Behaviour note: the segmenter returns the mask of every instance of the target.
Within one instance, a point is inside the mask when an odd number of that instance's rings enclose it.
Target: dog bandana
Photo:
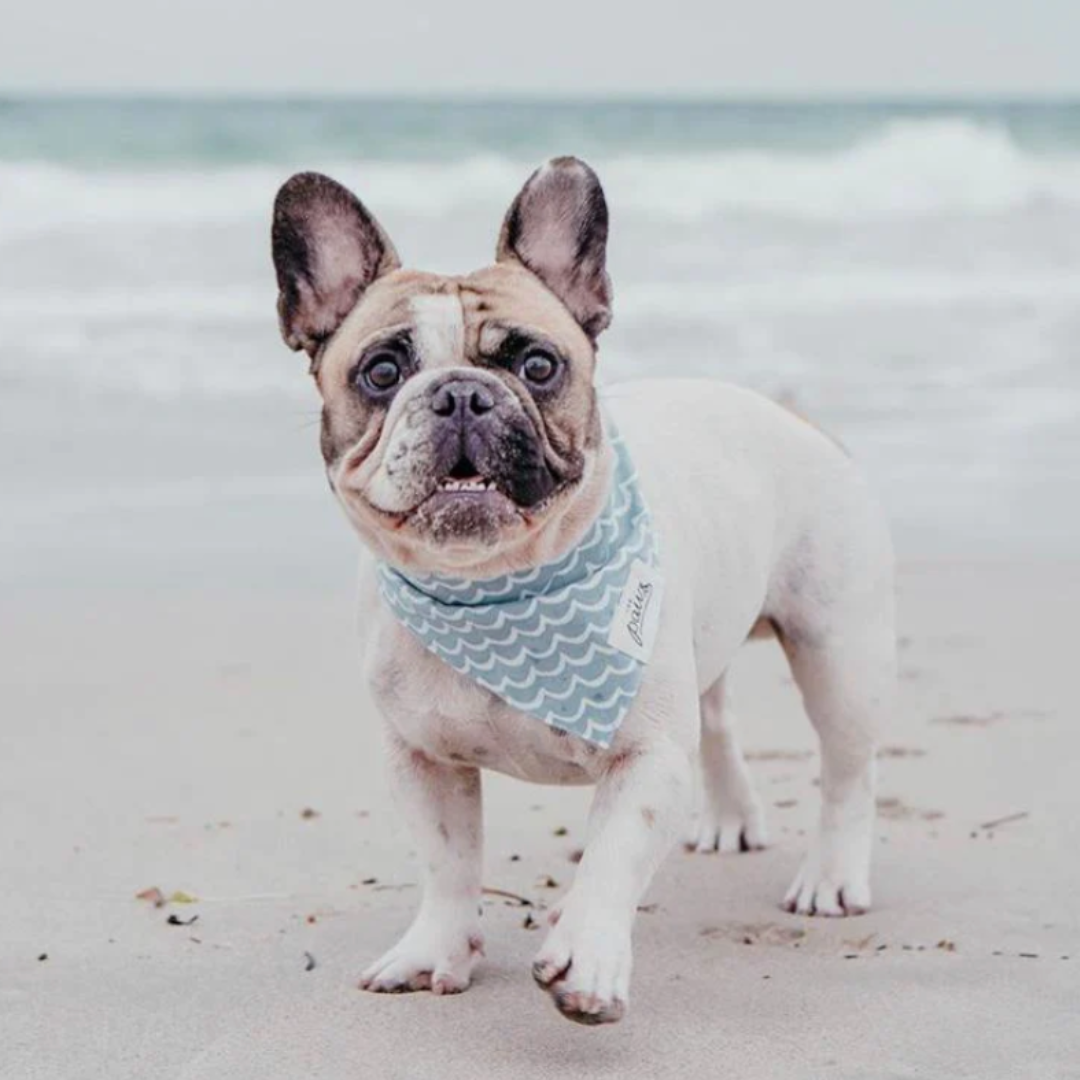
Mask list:
[[[606,426],[616,459],[612,487],[603,511],[576,547],[558,559],[531,570],[483,580],[468,580],[439,575],[407,576],[383,562],[379,568],[380,593],[396,617],[437,657],[520,711],[602,747],[608,747],[635,698],[657,632],[661,595],[656,536],[626,446],[610,424]]]

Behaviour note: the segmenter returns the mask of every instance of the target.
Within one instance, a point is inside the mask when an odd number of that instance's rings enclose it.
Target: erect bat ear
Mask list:
[[[377,277],[401,266],[396,250],[376,220],[349,190],[323,174],[310,172],[294,175],[280,189],[274,203],[272,230],[272,251],[279,289],[278,310],[282,336],[291,349],[306,351],[312,358],[322,343],[336,331],[362,294]]]
[[[606,248],[608,233],[608,208],[597,174],[584,162],[574,157],[560,157],[547,162],[530,177],[507,212],[497,247],[498,262],[515,260],[534,273],[565,305],[593,342],[611,322],[612,288],[606,268]]]

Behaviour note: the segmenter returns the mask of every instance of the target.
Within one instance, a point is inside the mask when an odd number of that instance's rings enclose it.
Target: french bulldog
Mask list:
[[[600,182],[584,162],[566,156],[546,163],[529,178],[504,217],[493,265],[459,277],[404,269],[386,232],[353,193],[323,175],[300,173],[282,185],[274,206],[272,237],[281,333],[291,349],[305,351],[322,401],[321,450],[331,488],[370,554],[364,574],[365,672],[385,728],[392,786],[422,858],[426,876],[418,914],[401,940],[363,972],[359,985],[372,992],[464,992],[481,955],[481,770],[490,769],[538,783],[596,785],[584,854],[533,964],[532,975],[564,1016],[587,1025],[619,1021],[628,1007],[636,908],[660,863],[685,831],[699,769],[704,803],[692,843],[698,852],[751,852],[767,844],[762,808],[741,752],[724,676],[740,645],[765,630],[783,647],[821,746],[820,827],[781,904],[789,913],[850,916],[869,908],[876,736],[892,710],[896,680],[892,548],[882,513],[847,453],[810,423],[760,395],[718,381],[656,380],[618,385],[600,397],[595,384],[598,338],[611,321],[612,289],[606,267],[609,214]],[[573,550],[604,508],[612,483],[613,453],[605,412],[627,445],[662,548],[663,593],[652,652],[632,704],[607,748],[529,716],[434,655],[383,603],[376,583],[380,566],[423,580],[431,574],[478,582],[543,566]]]

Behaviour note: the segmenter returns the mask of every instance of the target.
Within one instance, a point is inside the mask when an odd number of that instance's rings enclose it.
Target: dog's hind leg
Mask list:
[[[762,849],[767,841],[763,812],[739,744],[726,676],[721,676],[700,698],[702,728],[700,754],[703,794],[701,814],[695,839],[690,844],[698,853],[729,853]]]
[[[895,651],[891,591],[889,595],[836,612],[830,626],[820,632],[786,631],[782,640],[807,711],[819,737],[822,757],[821,789],[822,799],[819,833],[783,902],[784,909],[802,914],[833,916],[863,913],[871,904],[869,876],[875,814],[875,745],[878,733],[892,710],[895,692]]]

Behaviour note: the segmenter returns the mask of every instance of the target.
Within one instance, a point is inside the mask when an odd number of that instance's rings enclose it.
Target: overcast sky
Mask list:
[[[124,91],[364,93],[673,94],[1059,94],[1080,93],[1080,0],[741,0],[513,0],[455,0],[447,2],[384,0],[12,0],[0,24],[0,89],[10,91]]]

